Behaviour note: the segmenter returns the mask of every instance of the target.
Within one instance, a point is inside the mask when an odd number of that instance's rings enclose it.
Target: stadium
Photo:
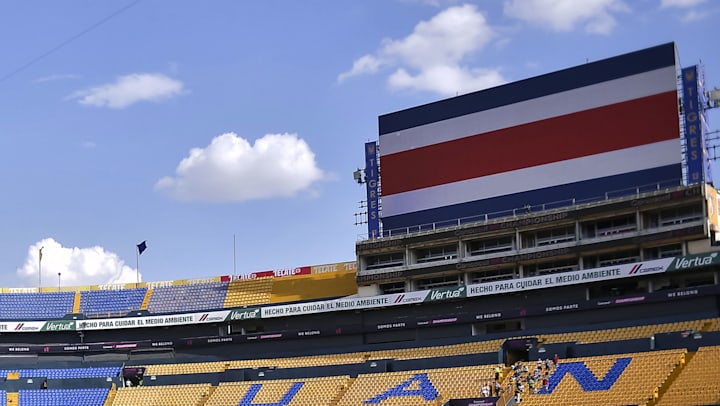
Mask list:
[[[217,405],[264,406],[321,405],[598,405],[675,405],[720,404],[720,297],[718,241],[720,200],[712,182],[705,111],[718,105],[718,92],[705,92],[701,66],[679,67],[675,43],[670,43],[379,116],[379,141],[364,144],[366,164],[355,176],[367,191],[367,235],[356,243],[357,258],[348,262],[263,271],[246,275],[112,285],[47,288],[3,288],[0,294],[0,405]]]

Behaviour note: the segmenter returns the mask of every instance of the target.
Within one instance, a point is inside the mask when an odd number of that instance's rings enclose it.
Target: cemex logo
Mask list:
[[[219,316],[212,316],[211,317],[209,313],[203,313],[198,319],[199,322],[221,321],[222,321],[226,320],[223,317]]]
[[[36,331],[40,329],[37,325],[25,323],[18,323],[14,329],[16,331]]]
[[[542,394],[551,394],[567,374],[572,375],[585,392],[596,391],[605,391],[610,389],[621,375],[630,363],[632,358],[627,358],[618,358],[602,379],[597,379],[592,371],[589,370],[584,362],[573,362],[561,363],[550,377],[547,389],[543,388],[537,393]]]
[[[403,294],[397,294],[395,298],[393,301],[394,304],[402,304],[418,302],[423,301],[423,297],[416,294],[409,295],[407,294],[401,293]]]
[[[649,267],[643,268],[644,263],[640,263],[635,265],[634,265],[629,272],[630,275],[632,275],[651,272],[660,272],[664,270],[663,266],[659,266]]]

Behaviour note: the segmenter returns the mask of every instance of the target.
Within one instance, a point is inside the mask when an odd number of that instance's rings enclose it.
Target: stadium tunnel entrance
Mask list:
[[[510,339],[505,341],[502,346],[503,356],[503,361],[507,367],[519,361],[525,362],[530,361],[530,353],[532,349],[537,347],[538,340],[535,336],[531,338]]]

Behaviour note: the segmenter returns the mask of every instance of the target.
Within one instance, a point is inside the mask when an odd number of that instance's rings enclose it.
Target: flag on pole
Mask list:
[[[146,241],[144,241],[139,244],[137,244],[138,254],[141,255],[147,248],[147,246]]]

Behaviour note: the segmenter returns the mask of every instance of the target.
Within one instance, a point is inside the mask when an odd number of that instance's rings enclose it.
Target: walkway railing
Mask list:
[[[630,188],[603,192],[595,196],[581,199],[568,199],[510,209],[467,217],[423,224],[400,228],[384,230],[381,233],[382,237],[397,237],[454,228],[471,225],[480,225],[495,219],[515,217],[531,213],[563,208],[578,206],[621,198],[638,197],[643,194],[657,192],[664,192],[670,189],[683,187],[682,179],[678,178],[672,180],[662,181]],[[367,234],[358,235],[358,240],[363,241],[369,240]]]

